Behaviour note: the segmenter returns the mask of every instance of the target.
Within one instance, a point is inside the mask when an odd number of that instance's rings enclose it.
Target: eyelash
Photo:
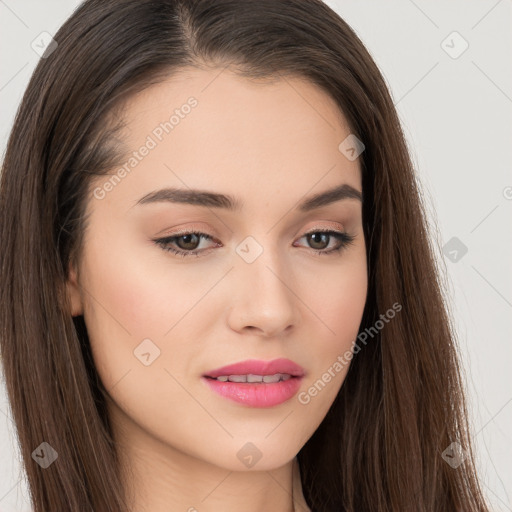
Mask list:
[[[194,235],[207,240],[214,240],[210,235],[197,231],[188,231],[177,235],[153,240],[158,245],[164,250],[172,253],[180,257],[196,256],[197,258],[203,252],[209,249],[185,251],[173,248],[170,244],[183,236]],[[328,234],[335,237],[341,242],[339,246],[328,250],[321,250],[311,249],[318,255],[331,255],[339,253],[353,243],[355,236],[347,234],[349,233],[330,230],[316,230],[305,233],[302,237],[313,234]]]

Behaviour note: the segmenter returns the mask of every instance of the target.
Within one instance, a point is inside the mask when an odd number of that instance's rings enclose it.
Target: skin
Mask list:
[[[356,340],[367,294],[366,254],[360,200],[345,199],[304,214],[295,209],[299,200],[345,183],[362,192],[359,158],[350,162],[337,147],[351,132],[336,103],[318,87],[298,78],[280,78],[271,83],[251,81],[221,69],[186,69],[131,98],[124,111],[127,122],[122,139],[129,153],[141,147],[155,128],[193,95],[199,104],[102,199],[91,196],[86,209],[90,215],[78,268],[70,267],[68,289],[73,315],[84,314],[97,371],[110,397],[109,410],[124,469],[123,474],[136,511],[162,512],[172,510],[215,512],[277,510],[292,512],[292,464],[294,458],[322,421],[344,381],[348,364],[306,405],[294,398],[271,408],[251,408],[214,394],[199,378],[208,370],[248,359],[290,358],[306,371],[299,393],[311,387]],[[140,205],[136,202],[148,192],[169,187],[202,189],[235,196],[243,205],[238,213],[218,208],[164,202]],[[172,247],[192,250],[194,242],[201,255],[180,258],[152,241],[182,229],[195,229],[214,238],[176,241]],[[317,255],[340,244],[334,236],[312,244],[304,234],[314,229],[344,231],[355,237],[352,243],[337,253]],[[252,236],[264,250],[250,265],[235,250],[247,236]],[[160,355],[147,367],[133,353],[147,337],[160,349]],[[263,456],[252,468],[245,467],[236,455],[247,442],[253,443]],[[110,176],[103,176],[94,184],[101,187]]]

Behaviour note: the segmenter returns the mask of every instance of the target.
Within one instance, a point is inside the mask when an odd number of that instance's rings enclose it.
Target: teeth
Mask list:
[[[264,375],[266,376],[252,374],[242,375],[238,375],[220,376],[215,379],[224,382],[231,381],[229,382],[244,383],[275,383],[281,381],[285,381],[291,378],[291,375],[278,373],[273,375]]]
[[[229,377],[229,381],[234,382],[240,383],[247,382],[247,375],[230,375]]]

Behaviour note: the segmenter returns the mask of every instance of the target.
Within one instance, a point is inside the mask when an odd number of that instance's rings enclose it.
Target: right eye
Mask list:
[[[210,240],[214,240],[211,236],[207,234],[199,232],[188,232],[166,237],[154,240],[155,243],[162,247],[166,251],[168,251],[181,257],[194,256],[200,256],[198,255],[208,249],[197,249],[198,245],[200,245],[201,239]],[[173,245],[178,247],[173,247]]]

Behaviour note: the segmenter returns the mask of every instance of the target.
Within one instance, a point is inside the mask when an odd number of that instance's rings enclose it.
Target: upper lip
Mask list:
[[[265,376],[265,375],[286,374],[297,377],[304,377],[304,369],[289,359],[281,358],[269,361],[259,360],[249,360],[243,361],[212,370],[204,374],[205,377],[209,377],[216,378],[220,376],[241,375],[247,375],[249,374]]]

